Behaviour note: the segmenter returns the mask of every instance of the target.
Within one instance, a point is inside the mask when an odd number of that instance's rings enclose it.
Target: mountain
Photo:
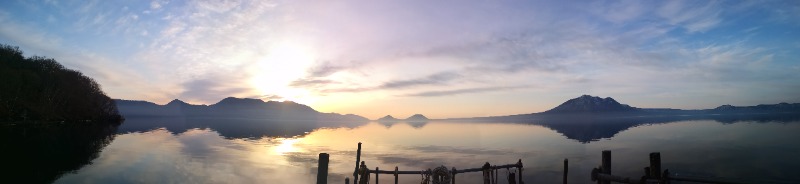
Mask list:
[[[425,121],[429,121],[429,119],[423,115],[421,114],[415,114],[405,119],[405,121],[412,122],[418,122]]]
[[[387,115],[383,117],[378,119],[377,121],[384,122],[393,122],[400,121],[400,119],[398,119],[390,115]]]
[[[767,122],[797,122],[800,118],[800,103],[763,104],[754,106],[741,106],[723,105],[713,109],[688,110],[664,108],[638,108],[623,104],[609,97],[603,98],[587,95],[583,95],[569,100],[554,108],[545,112],[502,116],[463,118],[446,119],[442,121],[473,122],[495,122],[529,124],[539,125],[553,130],[571,139],[586,143],[612,137],[620,132],[636,126],[671,122],[694,120],[713,120],[721,123],[750,122],[762,123]]]
[[[764,112],[785,112],[800,111],[800,103],[793,103],[791,104],[783,102],[778,104],[762,104],[754,106],[741,106],[723,105],[709,111],[720,112],[741,112],[748,111],[748,112],[752,111],[759,112],[759,111]]]
[[[180,100],[176,99],[164,105],[159,105],[151,102],[141,101],[123,100],[119,99],[115,100],[121,115],[128,117],[192,117],[215,118],[240,118],[263,119],[279,121],[310,121],[314,122],[327,121],[344,121],[365,122],[369,120],[357,115],[349,114],[345,115],[334,113],[321,113],[308,106],[290,101],[279,102],[275,101],[269,101],[265,102],[259,99],[241,98],[228,97],[212,105],[196,105],[187,103]]]
[[[164,105],[167,106],[178,106],[182,107],[183,106],[187,106],[192,105],[178,99],[175,99],[171,101],[168,103]]]
[[[519,122],[544,122],[583,121],[589,119],[597,120],[600,119],[641,118],[673,116],[687,116],[700,117],[726,115],[734,115],[738,116],[760,114],[800,114],[800,103],[793,103],[765,104],[753,106],[741,106],[723,105],[713,109],[686,110],[666,108],[638,108],[623,104],[609,97],[603,98],[587,95],[582,96],[568,100],[556,107],[547,111],[538,113],[522,114],[502,116],[479,117],[465,118],[458,118],[446,119],[453,121],[496,121]]]
[[[591,113],[614,112],[626,112],[637,111],[638,109],[625,104],[622,104],[610,97],[603,98],[587,95],[583,95],[579,97],[571,99],[554,108],[544,112],[552,114],[555,113]]]

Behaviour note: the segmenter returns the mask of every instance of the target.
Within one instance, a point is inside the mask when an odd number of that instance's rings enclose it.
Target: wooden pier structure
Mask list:
[[[443,184],[456,184],[455,178],[456,174],[473,172],[483,172],[483,184],[498,184],[498,174],[497,170],[517,168],[516,178],[512,174],[507,178],[509,184],[523,184],[522,177],[523,165],[520,158],[517,163],[501,165],[492,165],[487,162],[481,167],[464,169],[450,168],[443,166],[438,167],[434,169],[407,171],[401,171],[396,165],[393,170],[381,170],[378,166],[373,170],[368,168],[363,160],[361,162],[361,143],[359,142],[357,151],[355,168],[353,174],[353,184],[369,184],[371,175],[374,174],[374,183],[378,184],[379,180],[380,174],[387,174],[394,177],[394,183],[398,184],[398,175],[408,174],[417,175],[422,175],[423,179],[422,183]],[[681,176],[672,174],[666,169],[662,171],[661,156],[660,152],[654,152],[649,154],[649,166],[644,168],[644,175],[638,178],[626,177],[612,174],[611,159],[611,151],[605,149],[602,153],[601,165],[597,168],[593,168],[591,172],[591,180],[600,184],[610,184],[610,182],[632,184],[668,184],[672,181],[699,183],[728,184],[771,183],[781,184],[793,182],[777,181],[743,181],[731,179],[717,178],[702,178]],[[327,184],[329,156],[327,153],[320,153],[317,177],[317,184]],[[562,180],[563,184],[568,184],[568,160],[564,158],[563,165],[563,175]],[[345,180],[345,184],[350,184],[350,179],[348,176]]]
[[[371,175],[374,174],[374,178],[375,184],[379,183],[380,174],[387,174],[394,177],[394,183],[397,184],[399,175],[420,175],[424,176],[423,180],[425,183],[440,184],[456,184],[455,177],[459,173],[483,172],[485,184],[494,184],[498,183],[498,174],[497,170],[502,169],[506,169],[517,168],[516,178],[507,178],[510,183],[517,183],[522,184],[522,174],[523,166],[520,158],[517,163],[501,165],[492,165],[487,162],[481,167],[464,169],[458,169],[454,167],[450,168],[442,166],[433,169],[421,170],[410,170],[401,171],[396,165],[393,170],[381,170],[376,166],[374,170],[367,168],[365,161],[361,161],[361,144],[359,141],[356,157],[356,165],[353,174],[353,184],[366,184],[370,182]],[[320,153],[320,155],[317,179],[317,184],[327,184],[327,168],[330,156],[326,153]],[[345,183],[350,184],[350,179],[345,177]]]

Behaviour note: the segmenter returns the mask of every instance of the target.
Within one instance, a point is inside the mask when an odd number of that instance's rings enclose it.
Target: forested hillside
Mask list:
[[[102,91],[100,85],[91,78],[78,71],[66,68],[53,59],[39,56],[25,58],[22,51],[17,47],[0,44],[0,123],[23,123],[60,121],[79,122],[99,122],[114,121],[118,122],[121,118],[116,107],[115,102]]]

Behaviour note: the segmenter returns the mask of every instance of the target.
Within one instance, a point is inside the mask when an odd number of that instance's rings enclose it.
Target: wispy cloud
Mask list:
[[[290,85],[297,87],[301,87],[318,91],[324,93],[360,92],[383,90],[399,90],[417,87],[432,86],[443,86],[462,77],[462,75],[452,72],[442,72],[411,79],[402,79],[387,81],[380,84],[380,85],[368,87],[363,85],[355,85],[344,87],[335,87],[334,85],[340,84],[340,82],[322,79],[301,79],[293,81]]]
[[[451,81],[462,76],[458,74],[453,72],[443,72],[434,74],[421,78],[406,80],[389,81],[383,84],[378,88],[382,89],[405,88],[424,85],[443,85],[450,81]]]
[[[241,96],[250,92],[251,88],[247,87],[243,87],[227,82],[230,80],[225,80],[225,77],[216,77],[196,79],[186,82],[181,85],[184,88],[182,93],[178,94],[177,98],[192,102],[204,102],[209,103],[218,101],[225,97],[232,96]],[[277,96],[262,96],[268,98]]]
[[[432,97],[445,96],[465,94],[474,93],[480,93],[498,91],[502,91],[529,88],[533,86],[501,86],[499,87],[488,87],[470,88],[450,90],[432,91],[427,91],[416,93],[404,95],[402,96],[417,97]]]
[[[669,21],[669,23],[683,27],[689,32],[703,32],[715,27],[722,22],[720,15],[722,10],[717,2],[713,1],[707,1],[703,2],[697,1],[668,1],[662,8],[658,10],[658,14]]]

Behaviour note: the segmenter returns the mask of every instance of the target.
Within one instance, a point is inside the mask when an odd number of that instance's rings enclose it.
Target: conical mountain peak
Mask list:
[[[582,96],[575,98],[569,100],[554,108],[550,110],[546,111],[546,113],[573,113],[596,112],[613,112],[632,111],[636,110],[636,108],[620,103],[610,97],[602,98],[594,96],[588,95],[582,95]]]

